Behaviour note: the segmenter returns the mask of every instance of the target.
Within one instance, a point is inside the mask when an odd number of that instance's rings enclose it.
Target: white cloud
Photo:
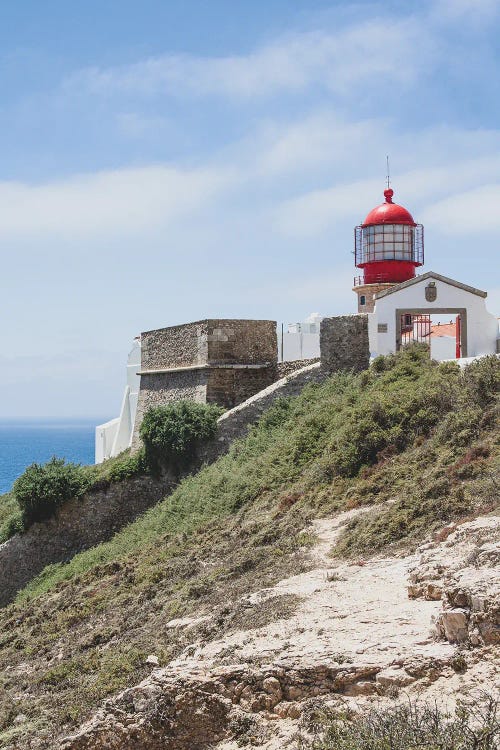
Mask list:
[[[421,167],[398,174],[395,184],[395,201],[412,207],[416,220],[450,234],[462,234],[479,231],[487,231],[500,226],[500,215],[497,208],[500,198],[499,185],[483,185],[498,175],[500,168],[500,155],[462,161],[453,158],[438,167]],[[312,237],[321,235],[325,230],[346,219],[354,219],[355,224],[361,222],[368,210],[382,200],[383,179],[370,179],[335,185],[326,189],[316,190],[283,201],[273,209],[273,221],[277,231],[286,236]],[[483,184],[480,188],[452,195],[472,184]],[[415,151],[419,149],[418,137],[413,136]]]
[[[63,180],[37,185],[7,182],[0,183],[0,236],[30,236],[37,237],[41,234],[59,236],[89,235],[100,236],[112,234],[118,235],[139,231],[145,232],[191,214],[207,203],[232,181],[229,171],[211,169],[185,170],[164,166],[141,167],[79,175]]]
[[[458,20],[463,22],[466,15],[469,22],[481,22],[489,19],[497,13],[500,9],[500,0],[437,0],[431,14],[435,18],[442,18],[446,20]]]
[[[334,226],[336,222],[353,219],[356,224],[363,220],[362,214],[366,207],[372,207],[374,197],[381,194],[381,180],[365,180],[314,191],[307,194],[283,202],[277,209],[275,213],[275,228],[284,235],[308,237],[322,234],[330,226]]]
[[[144,115],[133,111],[131,112],[122,112],[116,115],[116,119],[119,130],[124,135],[129,138],[136,139],[141,139],[145,137],[158,136],[159,133],[165,134],[173,125],[167,117],[159,117]]]
[[[64,89],[71,92],[84,90],[92,94],[128,93],[151,96],[165,93],[183,97],[195,95],[218,95],[236,97],[268,96],[280,91],[301,91],[312,85],[322,86],[334,92],[350,93],[353,86],[375,80],[379,85],[385,79],[399,83],[411,81],[420,69],[427,67],[434,46],[429,37],[420,35],[419,26],[412,19],[399,21],[388,19],[375,19],[344,29],[332,32],[321,31],[298,33],[281,39],[246,55],[221,57],[198,57],[183,55],[166,55],[141,61],[135,64],[105,69],[94,67],[79,72],[65,80]]]
[[[443,232],[450,235],[479,234],[500,229],[500,213],[498,209],[500,202],[500,184],[489,184],[451,196],[432,205],[423,214],[422,219],[427,225],[438,228]]]
[[[314,113],[297,122],[289,123],[276,123],[266,127],[261,135],[253,156],[256,174],[269,177],[294,172],[315,170],[319,167],[336,164],[348,165],[352,166],[362,143],[365,148],[368,143],[373,143],[376,132],[383,128],[383,120],[369,120],[357,122],[350,122],[343,120],[331,112],[323,111]]]

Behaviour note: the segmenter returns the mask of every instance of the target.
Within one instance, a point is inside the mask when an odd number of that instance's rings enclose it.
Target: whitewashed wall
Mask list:
[[[136,373],[140,370],[141,358],[141,345],[139,339],[135,339],[127,361],[127,382],[122,399],[119,417],[97,426],[95,434],[95,462],[100,463],[108,458],[113,457],[130,447],[135,421],[140,383],[140,376]]]
[[[374,312],[369,315],[369,334],[371,355],[375,356],[395,352],[397,327],[396,310],[406,310],[417,309],[431,315],[441,308],[458,309],[466,308],[467,312],[467,356],[472,357],[496,353],[498,333],[498,320],[486,309],[485,298],[446,282],[437,276],[425,274],[413,284],[399,289],[377,300]],[[425,300],[425,288],[430,281],[435,281],[437,292],[436,302],[431,303]],[[379,329],[380,325],[387,326],[387,331],[382,333]]]

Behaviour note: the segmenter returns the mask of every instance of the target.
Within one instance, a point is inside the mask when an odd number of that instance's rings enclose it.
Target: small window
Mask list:
[[[363,306],[366,304],[366,297],[365,295],[361,295],[360,298],[360,305]]]

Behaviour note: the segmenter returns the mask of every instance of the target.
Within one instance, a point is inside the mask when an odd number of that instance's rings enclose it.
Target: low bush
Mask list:
[[[452,714],[442,710],[435,704],[409,702],[384,710],[371,710],[357,718],[334,715],[325,721],[326,725],[322,739],[301,745],[312,750],[409,750],[413,748],[424,750],[498,750],[500,739],[499,702],[491,696],[483,695],[475,699],[460,703]]]
[[[46,520],[54,515],[58,507],[69,500],[79,496],[88,488],[89,482],[84,473],[81,466],[73,463],[66,463],[64,459],[53,458],[45,464],[32,463],[14,483],[13,492],[21,510],[24,529],[35,522]]]
[[[139,475],[147,473],[147,465],[144,449],[131,454],[127,451],[113,459],[109,459],[99,466],[97,482],[101,481],[105,482],[114,483],[126,480]]]
[[[157,471],[168,464],[174,469],[181,469],[195,457],[197,446],[203,441],[210,439],[215,435],[217,427],[217,420],[223,411],[220,407],[214,404],[202,404],[191,401],[183,400],[165,406],[153,407],[145,415],[139,431],[144,444],[146,460],[152,470]]]
[[[58,509],[67,501],[80,496],[88,490],[106,490],[111,484],[127,480],[135,476],[147,473],[147,468],[144,450],[131,455],[128,451],[115,458],[108,460],[101,464],[84,466],[67,462],[54,456],[49,462],[42,464],[35,463],[29,466],[15,482],[11,493],[0,497],[0,543],[8,539],[15,534],[27,530],[34,522],[47,520],[55,515]]]
[[[22,530],[22,522],[21,513],[18,505],[12,492],[0,496],[0,545],[18,531]]]

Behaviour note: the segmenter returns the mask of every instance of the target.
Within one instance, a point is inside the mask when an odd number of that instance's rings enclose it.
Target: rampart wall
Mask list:
[[[211,462],[220,456],[226,453],[233,441],[245,436],[250,426],[256,423],[266,410],[279,398],[298,396],[307,384],[322,382],[327,376],[326,372],[322,370],[319,361],[294,372],[272,384],[251,397],[247,401],[224,413],[218,420],[218,429],[216,437],[211,443],[207,445],[201,456],[204,461]]]
[[[352,370],[357,372],[369,368],[370,354],[368,330],[368,314],[357,314],[355,315],[341,316],[326,318],[321,321],[320,332],[321,367],[328,372],[334,372],[340,370]]]
[[[277,354],[276,322],[263,320],[208,319],[202,321],[145,332],[141,336],[141,381],[132,444],[134,450],[140,446],[139,430],[144,416],[149,408],[184,399],[205,403],[216,403],[225,408],[232,408],[276,380]]]
[[[158,480],[148,477],[138,477],[110,485],[106,490],[98,489],[88,492],[83,496],[65,503],[55,517],[46,522],[33,524],[26,533],[17,535],[0,545],[0,606],[4,606],[13,599],[18,591],[22,588],[48,565],[68,561],[77,553],[108,539],[116,532],[165,496],[173,485],[173,479],[168,476]]]

